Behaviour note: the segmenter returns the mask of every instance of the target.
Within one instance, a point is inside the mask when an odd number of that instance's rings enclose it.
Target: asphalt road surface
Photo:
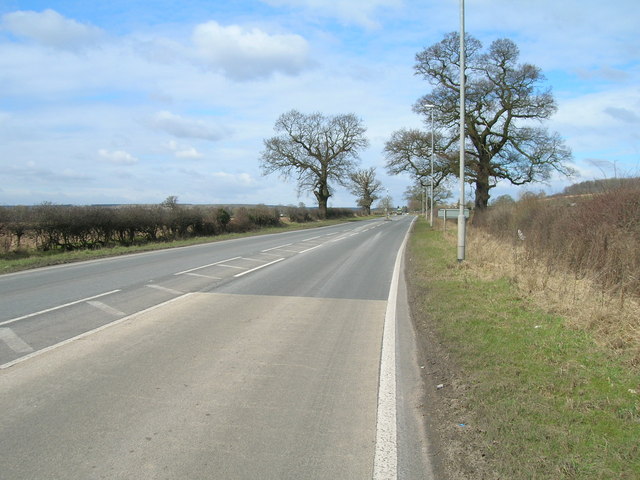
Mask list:
[[[406,216],[297,232],[270,235],[81,263],[0,276],[0,479],[432,479],[419,413],[420,384],[398,253],[413,218]]]

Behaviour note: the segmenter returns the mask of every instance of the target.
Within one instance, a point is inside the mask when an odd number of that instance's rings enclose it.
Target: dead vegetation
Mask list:
[[[474,269],[478,275],[489,277],[508,277],[524,292],[531,301],[566,318],[570,326],[590,331],[600,344],[625,357],[634,367],[640,367],[640,180],[625,183],[623,188],[618,188],[578,198],[574,197],[543,198],[533,195],[526,195],[518,202],[497,207],[486,213],[479,222],[480,226],[469,229],[468,246],[468,268]]]

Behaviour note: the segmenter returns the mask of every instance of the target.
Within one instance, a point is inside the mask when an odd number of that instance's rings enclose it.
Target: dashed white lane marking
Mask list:
[[[191,293],[188,293],[164,302],[127,316],[101,326],[45,348],[35,351],[10,362],[0,365],[0,370],[8,368],[32,358],[53,350],[82,338],[84,338],[111,327],[119,324],[143,314],[163,307],[171,303],[192,295]]]
[[[263,259],[258,259],[247,257],[242,257],[243,260],[251,261],[256,262],[261,262],[265,260]]]
[[[125,313],[110,306],[102,302],[98,301],[88,301],[86,303],[104,312],[114,316],[125,316]]]
[[[186,273],[186,275],[193,276],[197,277],[210,279],[217,280],[221,280],[222,278],[223,277],[219,277],[201,274],[193,273]]]
[[[300,254],[308,252],[314,250],[314,249],[322,247],[325,244],[321,244],[310,248],[308,248],[299,252]]]
[[[184,294],[185,293],[171,288],[170,288],[155,284],[146,284],[147,287],[166,292],[171,294],[180,295]],[[195,275],[197,274],[192,274]]]
[[[279,262],[285,260],[285,258],[280,258],[278,259],[273,261],[259,266],[249,270],[234,275],[234,277],[240,277],[247,274],[266,267]]]
[[[217,264],[216,266],[220,267],[229,268],[235,269],[242,270],[245,268],[243,267],[238,266],[223,264]]]
[[[294,250],[290,249],[279,248],[278,251],[279,252],[283,252],[292,253],[296,254],[300,252],[298,250]]]
[[[79,300],[54,307],[11,319],[0,323],[0,327],[1,326],[7,325],[15,322],[47,313],[67,307],[82,303],[91,300],[103,297],[115,293],[122,291],[118,289],[111,291],[107,292],[97,295],[89,297]]]
[[[174,274],[175,275],[180,275],[188,273],[209,267],[218,265],[241,258],[242,257],[235,257],[223,260],[209,264],[182,271]]]
[[[9,328],[0,328],[0,340],[4,342],[10,349],[16,353],[28,353],[33,352],[33,348],[29,345],[17,335]]]
[[[274,247],[260,251],[263,253],[270,252],[268,251],[276,250],[280,249],[284,247],[290,246],[294,243],[287,243],[289,244],[285,244],[275,247]]]
[[[331,240],[329,241],[332,243],[340,241],[345,239],[348,237],[342,236]]]

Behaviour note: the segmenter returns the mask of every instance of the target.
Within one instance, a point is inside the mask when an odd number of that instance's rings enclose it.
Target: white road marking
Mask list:
[[[28,353],[33,352],[33,348],[25,342],[9,328],[0,328],[0,340],[4,342],[10,349],[16,353]]]
[[[396,381],[396,357],[395,353],[396,345],[396,319],[397,297],[401,263],[410,230],[409,229],[397,254],[387,304],[383,333],[383,339],[380,366],[380,378],[378,399],[376,443],[374,462],[373,480],[397,480],[398,453],[397,448],[397,404]]]
[[[40,350],[35,351],[29,354],[7,363],[0,365],[0,370],[8,368],[32,358],[40,355],[68,344],[79,339],[87,337],[96,333],[134,318],[138,316],[162,307],[176,301],[191,295],[191,293],[187,293],[182,295],[140,311],[133,314],[119,319],[68,339]]]
[[[223,263],[241,258],[242,257],[232,257],[234,258],[227,259],[217,262],[197,267],[179,272],[174,274],[175,275],[180,275],[192,272],[198,270],[213,266],[219,265]]]
[[[281,249],[282,247],[291,246],[292,244],[293,243],[290,243],[282,245],[275,247],[274,247],[260,251],[263,253],[268,252],[274,250]]]
[[[279,252],[285,252],[292,253],[296,254],[300,252],[296,250],[295,250],[280,248],[282,249],[278,249]]]
[[[219,264],[215,266],[217,266],[222,267],[235,269],[242,270],[245,268],[243,267],[231,265],[221,264]],[[242,257],[237,257],[240,258]]]
[[[102,302],[96,301],[88,301],[86,303],[104,312],[114,316],[124,316],[127,314],[110,306]]]
[[[279,262],[283,260],[285,260],[285,258],[280,258],[278,259],[273,261],[254,268],[234,275],[234,277],[240,277],[247,274],[266,267]]]
[[[332,243],[334,242],[337,242],[345,239],[349,237],[347,236],[342,236],[335,238],[328,241]]]
[[[155,284],[146,284],[147,287],[162,291],[173,294],[177,295],[181,295],[185,293],[174,289]],[[191,275],[195,275],[197,274],[193,274]]]
[[[310,248],[308,248],[299,252],[300,254],[308,252],[320,247],[321,247],[325,244],[321,244]]]
[[[193,276],[197,277],[211,279],[216,280],[220,280],[223,278],[214,276],[200,274],[194,273],[186,273],[186,275]]]
[[[54,307],[11,319],[0,323],[0,327],[1,326],[7,325],[21,320],[33,317],[71,306],[89,301],[94,299],[99,298],[115,293],[122,291],[119,289],[112,291],[89,297],[79,300]]]
[[[267,253],[261,252],[262,254],[263,255],[267,257],[279,257],[282,253],[280,252],[288,252],[286,251],[293,252],[290,250],[281,250],[277,253]],[[264,260],[263,258],[262,262]],[[297,253],[296,251],[295,253]]]

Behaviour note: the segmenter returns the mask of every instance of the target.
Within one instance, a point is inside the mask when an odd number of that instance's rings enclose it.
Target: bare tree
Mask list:
[[[173,195],[172,195],[170,196],[169,196],[160,204],[161,206],[169,209],[174,210],[178,208],[178,197]]]
[[[384,211],[386,217],[387,215],[387,218],[389,214],[393,209],[393,200],[391,196],[387,194],[387,195],[381,198],[377,205],[377,209]]]
[[[382,183],[375,177],[375,167],[367,169],[358,170],[350,174],[351,185],[350,183],[349,188],[350,192],[358,198],[357,205],[364,210],[365,215],[370,215],[371,211],[371,205],[379,198],[378,194],[382,189]]]
[[[431,157],[432,153],[431,134],[417,129],[400,129],[392,134],[391,139],[385,143],[384,152],[387,159],[387,171],[392,175],[407,173],[412,176],[417,183],[428,184],[431,173]],[[433,159],[434,167],[433,183],[435,189],[450,176],[455,174],[454,166],[455,160],[454,155],[443,151],[443,147],[438,145],[439,135],[434,137]]]
[[[417,182],[405,189],[404,198],[412,205],[414,210],[419,209],[427,198],[429,193],[430,183],[423,183]],[[449,188],[448,182],[444,182],[434,188],[433,196],[434,206],[444,202],[446,200],[452,196],[452,192]]]
[[[480,41],[470,36],[466,39],[466,137],[465,176],[475,187],[475,207],[481,211],[487,207],[491,190],[499,180],[506,180],[515,185],[548,180],[553,172],[569,175],[574,172],[567,164],[571,159],[571,153],[557,133],[550,133],[539,125],[558,109],[550,90],[540,87],[545,78],[537,66],[518,63],[519,51],[515,43],[508,39],[500,39],[493,42],[484,54]],[[427,48],[416,55],[415,71],[435,87],[432,91],[418,100],[413,110],[424,115],[428,123],[431,117],[430,105],[434,106],[434,121],[439,134],[438,149],[442,155],[436,157],[444,162],[435,164],[443,177],[459,170],[459,158],[453,153],[459,150],[459,33],[449,33],[442,41]],[[424,150],[418,153],[424,160],[429,155]],[[422,143],[426,142],[429,134],[423,133]],[[399,168],[390,162],[387,168]]]
[[[354,169],[359,158],[359,152],[368,146],[368,141],[364,135],[366,130],[361,120],[353,114],[346,114],[327,117],[319,113],[306,115],[292,109],[279,117],[273,129],[280,135],[264,140],[265,148],[261,155],[261,164],[264,174],[279,172],[286,178],[296,178],[298,186],[298,191],[311,190],[317,199],[321,219],[326,217],[328,200],[333,194],[330,182],[346,186],[349,179],[349,175]]]

